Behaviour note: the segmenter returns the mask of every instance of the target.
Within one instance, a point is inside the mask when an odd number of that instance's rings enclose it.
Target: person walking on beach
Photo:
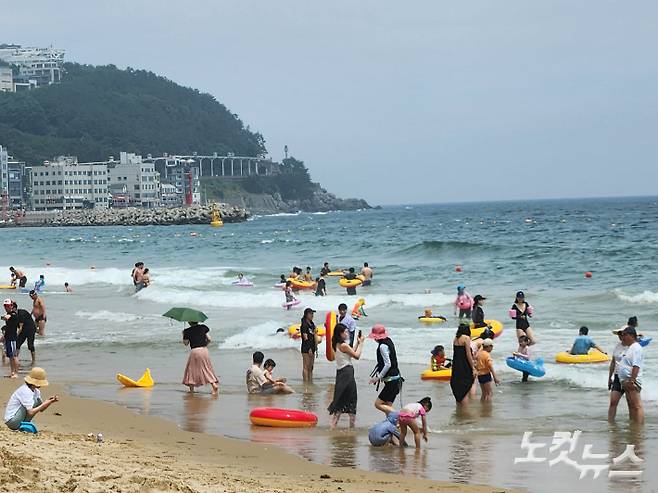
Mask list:
[[[473,299],[471,295],[467,292],[464,284],[457,285],[457,294],[456,298],[454,302],[454,314],[457,315],[458,314],[460,319],[464,318],[469,319],[471,318],[473,303]]]
[[[23,344],[27,341],[27,347],[31,354],[31,365],[33,366],[36,360],[35,353],[35,347],[34,345],[37,328],[31,313],[23,309],[19,309],[17,304],[14,300],[13,307],[17,314],[18,318],[18,334],[16,347],[17,351],[17,357],[19,356],[20,350]]]
[[[12,430],[18,430],[23,422],[30,422],[37,414],[46,410],[53,404],[59,401],[59,397],[56,395],[50,397],[43,403],[41,397],[40,388],[50,385],[49,384],[46,373],[44,369],[35,366],[24,379],[25,383],[18,388],[10,397],[5,410],[4,419],[6,426]]]
[[[643,424],[644,420],[644,414],[641,397],[642,381],[643,351],[641,346],[637,341],[637,333],[634,327],[626,327],[622,332],[622,342],[625,347],[619,363],[618,374],[621,386],[625,394],[630,416],[630,420],[638,424]]]
[[[364,278],[362,285],[365,286],[370,286],[372,283],[373,278],[374,274],[373,269],[369,267],[369,263],[365,262],[362,269],[361,270],[361,274]]]
[[[315,357],[317,352],[316,329],[313,319],[315,310],[306,307],[300,326],[302,360],[303,366],[302,375],[304,383],[312,381]]]
[[[452,392],[458,405],[464,405],[468,403],[468,395],[471,388],[477,375],[477,371],[471,350],[470,326],[467,324],[460,324],[457,330],[453,343],[453,349],[452,372],[450,382]]]
[[[375,401],[375,408],[387,414],[393,411],[393,404],[397,396],[400,392],[404,380],[401,375],[398,365],[395,346],[384,326],[379,323],[372,328],[368,337],[378,342],[377,353],[376,352],[377,364],[371,376],[370,384],[376,384],[378,390],[381,383],[385,385]]]
[[[357,329],[356,322],[352,317],[352,316],[347,313],[348,309],[347,305],[345,303],[341,303],[338,307],[337,323],[344,325],[347,329],[349,334],[349,342],[350,346],[354,346],[354,341]]]
[[[516,321],[516,330],[517,340],[522,336],[528,337],[531,345],[535,344],[534,334],[528,320],[533,314],[533,307],[525,301],[525,296],[523,291],[517,291],[514,303],[509,311],[509,317]]]
[[[12,279],[11,285],[15,285],[18,280],[19,288],[24,288],[27,283],[27,277],[23,271],[17,269],[12,266],[9,269],[11,273]]]
[[[18,351],[17,347],[18,331],[19,324],[17,311],[14,308],[14,302],[10,299],[5,299],[3,303],[5,313],[1,318],[5,321],[4,334],[4,348],[5,354],[9,360],[10,368],[10,373],[8,378],[17,378],[18,366]]]
[[[218,379],[214,371],[209,355],[207,347],[211,340],[207,333],[211,330],[206,325],[195,322],[189,322],[189,327],[185,329],[182,334],[184,344],[189,345],[191,349],[185,369],[182,383],[188,387],[191,393],[195,392],[195,388],[210,384],[212,388],[212,395],[218,394]]]
[[[46,308],[45,303],[41,297],[32,289],[29,294],[29,295],[33,302],[32,312],[31,313],[38,328],[38,334],[41,336],[45,336],[45,330],[47,319]]]
[[[349,427],[353,429],[355,425],[357,406],[357,387],[354,375],[354,371],[352,359],[360,359],[364,345],[365,337],[360,334],[356,342],[356,346],[353,350],[350,340],[350,335],[347,327],[339,322],[334,329],[331,342],[335,354],[336,368],[336,375],[333,399],[328,408],[329,414],[332,416],[330,428],[335,429],[342,414],[345,413],[349,415]]]
[[[485,317],[484,312],[482,307],[486,298],[478,294],[474,297],[473,302],[472,315],[472,321],[475,328],[487,327],[487,323],[485,321]]]

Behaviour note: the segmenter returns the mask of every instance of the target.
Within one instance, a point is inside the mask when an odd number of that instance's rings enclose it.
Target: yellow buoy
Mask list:
[[[221,216],[216,204],[213,204],[211,214],[211,220],[210,225],[213,227],[221,227],[223,226],[223,222],[221,218]]]

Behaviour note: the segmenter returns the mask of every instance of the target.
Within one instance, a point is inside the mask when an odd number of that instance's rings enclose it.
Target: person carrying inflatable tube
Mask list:
[[[530,361],[531,350],[530,349],[530,339],[524,335],[518,338],[519,345],[517,351],[512,353],[512,356],[516,358],[525,360]],[[522,374],[522,382],[528,382],[529,373],[524,371]]]
[[[471,318],[471,313],[473,305],[473,299],[469,293],[465,290],[465,286],[461,284],[457,286],[457,296],[454,302],[454,315],[457,315],[459,312],[459,318]]]
[[[360,298],[354,306],[351,314],[353,319],[357,320],[361,317],[367,317],[367,314],[365,312],[364,308],[363,308],[366,303],[364,298]]]

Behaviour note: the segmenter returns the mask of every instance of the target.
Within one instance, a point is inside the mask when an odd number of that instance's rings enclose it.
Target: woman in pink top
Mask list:
[[[410,428],[414,434],[415,445],[418,450],[420,446],[421,431],[423,439],[427,442],[427,434],[426,413],[430,411],[432,407],[431,397],[425,397],[419,401],[407,405],[399,412],[400,438],[400,446],[404,448],[407,428]],[[420,415],[423,429],[420,429],[416,420]]]
[[[471,295],[465,290],[465,286],[461,284],[457,286],[457,296],[454,303],[454,314],[457,315],[457,311],[459,311],[459,318],[471,318],[471,314],[473,303],[473,299]]]

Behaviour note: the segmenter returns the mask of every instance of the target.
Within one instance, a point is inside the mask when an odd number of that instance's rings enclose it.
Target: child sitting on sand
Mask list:
[[[445,357],[445,350],[442,345],[438,345],[431,351],[431,355],[430,366],[432,371],[438,371],[447,369],[451,367],[451,360]]]
[[[400,427],[400,446],[404,446],[407,429],[409,427],[414,434],[415,445],[417,449],[420,449],[420,443],[421,433],[424,440],[427,442],[427,432],[426,413],[430,411],[432,407],[431,397],[425,397],[417,402],[408,404],[400,410],[398,420]],[[420,429],[416,420],[420,415],[422,427]]]
[[[478,380],[480,384],[482,393],[481,400],[483,402],[492,400],[493,396],[492,379],[497,386],[500,382],[495,373],[493,366],[493,361],[490,354],[493,348],[493,340],[488,338],[483,341],[481,350],[478,352],[476,360],[476,367],[478,375]]]
[[[271,359],[267,359],[264,363],[263,367],[264,369],[263,374],[266,380],[266,382],[262,386],[263,390],[268,387],[273,387],[275,393],[285,393],[287,394],[294,393],[293,389],[286,385],[286,378],[274,379],[272,373],[276,365],[275,361]]]

